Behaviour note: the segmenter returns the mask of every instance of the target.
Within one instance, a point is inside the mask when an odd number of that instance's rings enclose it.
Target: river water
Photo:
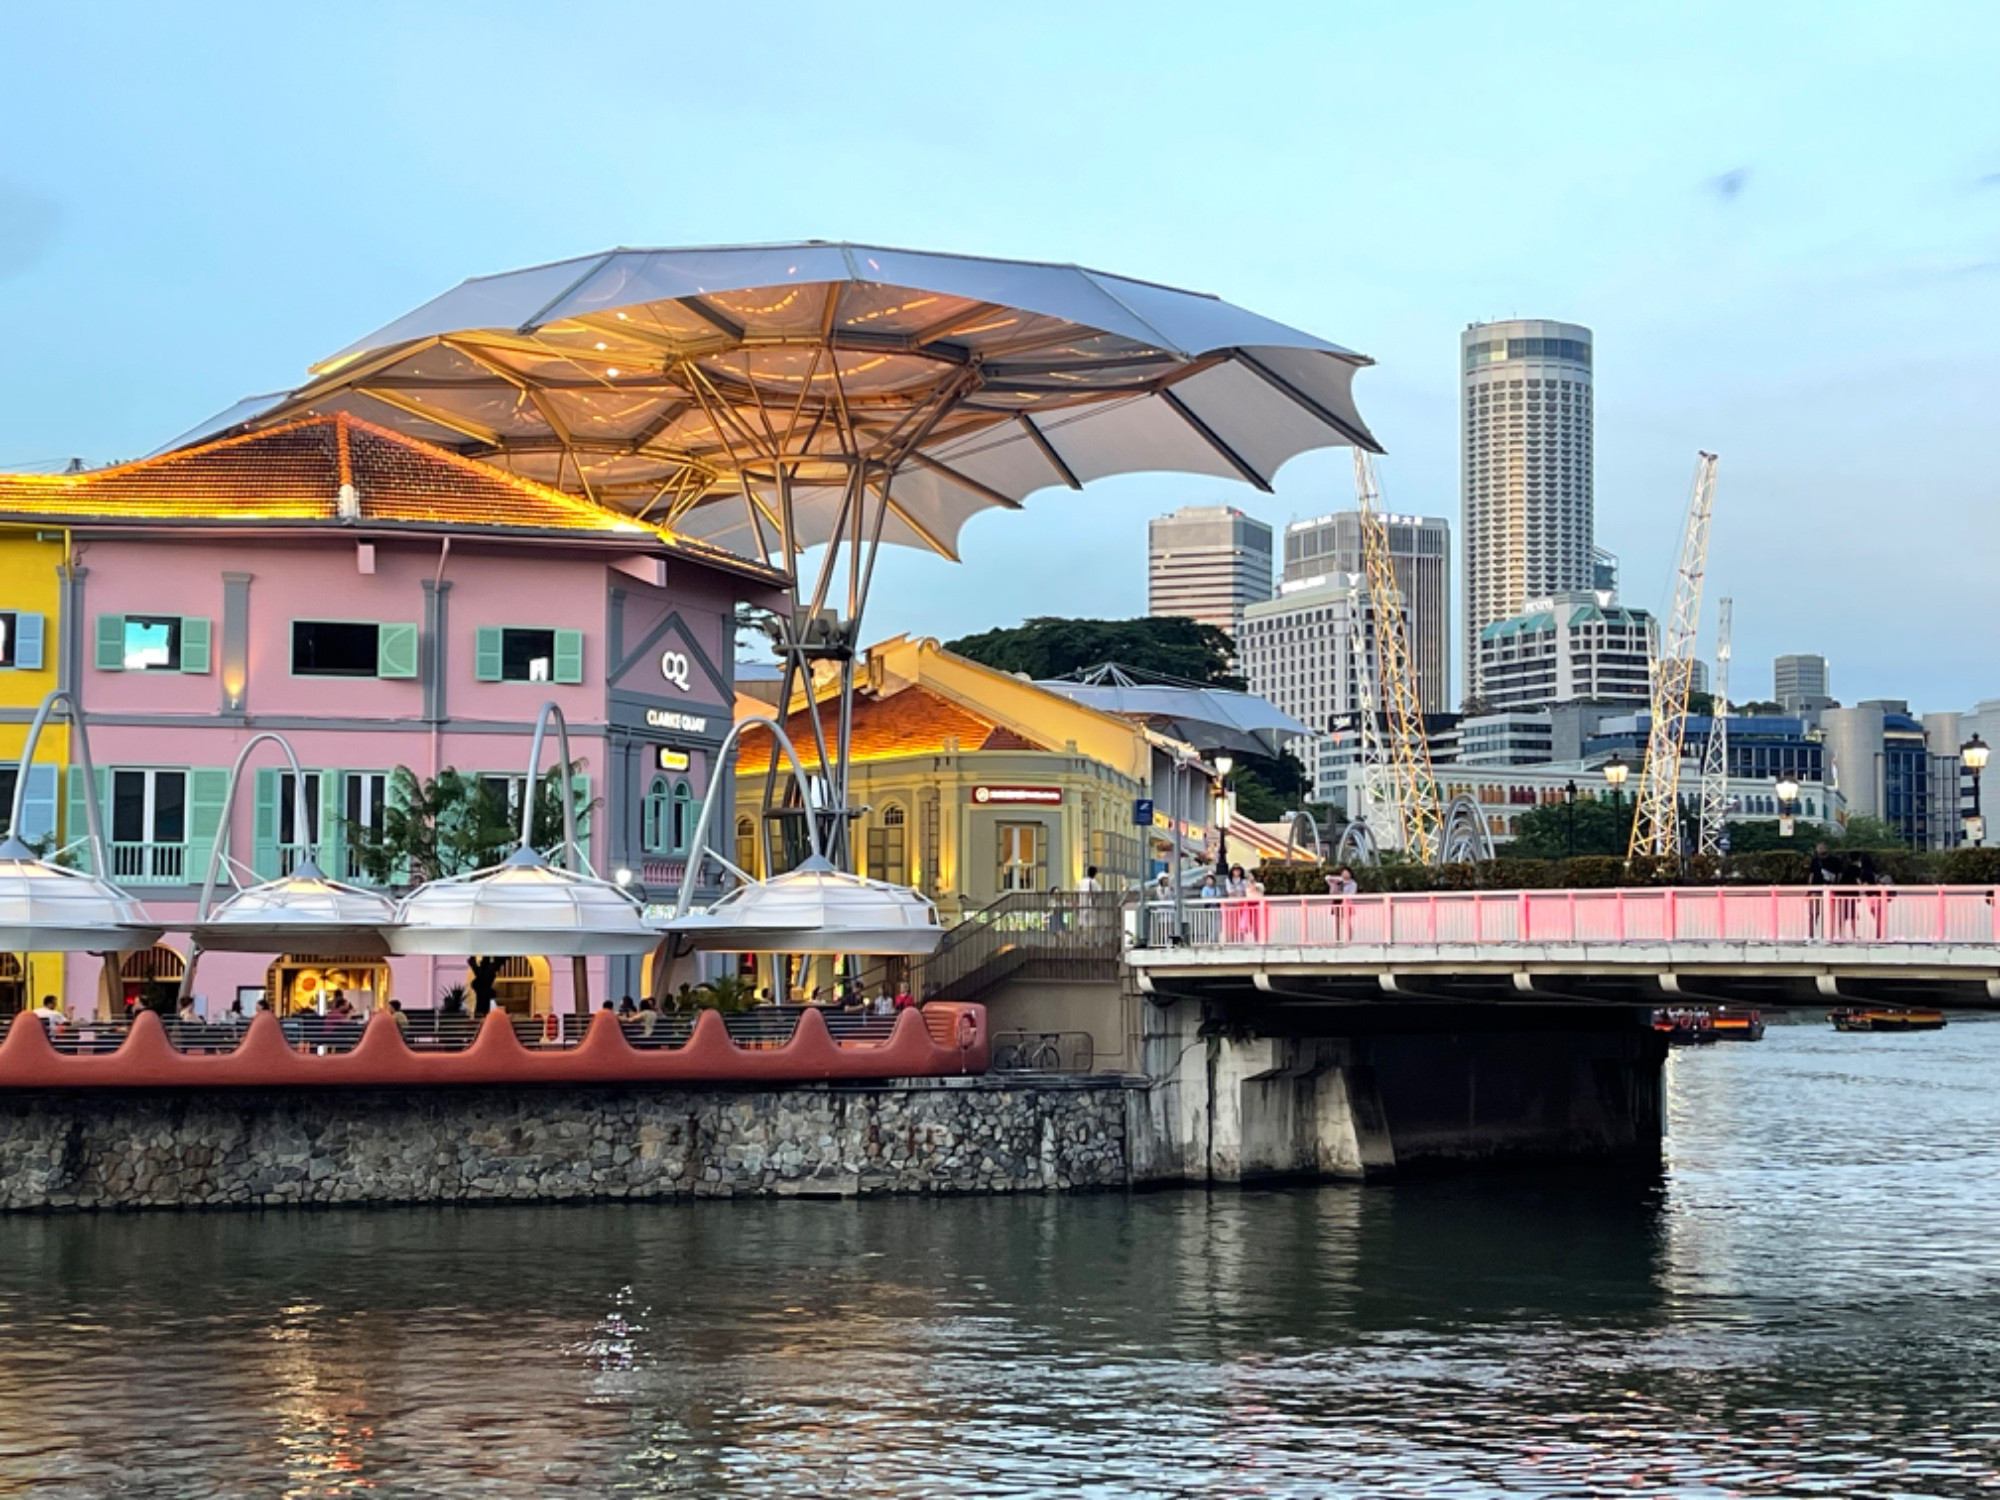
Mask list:
[[[1961,1019],[1938,1035],[1842,1036],[1821,1025],[1774,1027],[1767,1041],[1677,1054],[1670,1064],[1670,1164],[1657,1179],[1518,1174],[1382,1186],[949,1201],[737,1203],[0,1219],[0,1496],[1020,1496],[1950,1496],[2000,1494],[2000,1023]]]

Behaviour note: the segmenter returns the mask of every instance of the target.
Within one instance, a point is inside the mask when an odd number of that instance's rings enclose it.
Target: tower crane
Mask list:
[[[1357,445],[1354,452],[1358,512],[1374,627],[1374,673],[1360,672],[1364,680],[1372,676],[1371,691],[1364,691],[1362,753],[1363,781],[1371,811],[1386,801],[1393,810],[1393,845],[1419,863],[1432,863],[1442,843],[1443,819],[1410,652],[1402,593],[1396,578],[1387,526],[1379,510],[1379,491],[1372,455]]]
[[[1698,852],[1703,856],[1720,857],[1724,852],[1724,830],[1727,812],[1728,746],[1727,724],[1729,669],[1731,654],[1732,599],[1725,597],[1719,600],[1713,709],[1703,763],[1701,787],[1701,816]]]
[[[1668,632],[1652,676],[1650,730],[1627,856],[1671,857],[1679,852],[1679,783],[1700,606],[1712,516],[1717,460],[1716,455],[1701,451],[1688,510]]]

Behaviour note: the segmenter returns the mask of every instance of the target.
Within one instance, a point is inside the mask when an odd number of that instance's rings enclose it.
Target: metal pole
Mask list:
[[[1174,933],[1177,938],[1185,933],[1183,886],[1181,878],[1182,812],[1181,780],[1183,767],[1177,752],[1174,759],[1170,787],[1170,879],[1172,887],[1172,913]]]

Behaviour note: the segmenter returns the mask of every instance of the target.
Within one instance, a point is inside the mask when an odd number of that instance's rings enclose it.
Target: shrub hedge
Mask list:
[[[1644,886],[1737,884],[1750,886],[1801,885],[1808,881],[1809,853],[1799,850],[1776,850],[1721,858],[1691,857],[1684,872],[1674,860],[1651,857],[1583,856],[1557,860],[1503,857],[1489,861],[1428,867],[1397,863],[1353,868],[1362,892],[1401,892],[1602,888]],[[1877,874],[1902,885],[2000,885],[2000,848],[1963,848],[1946,851],[1871,851]],[[1266,864],[1258,873],[1268,895],[1324,895],[1329,866]]]

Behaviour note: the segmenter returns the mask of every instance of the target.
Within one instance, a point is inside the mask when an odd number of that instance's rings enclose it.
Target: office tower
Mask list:
[[[1830,675],[1827,658],[1814,654],[1790,654],[1777,657],[1774,666],[1774,698],[1786,713],[1807,712],[1827,708],[1833,704],[1829,695]]]
[[[1351,734],[1336,739],[1331,732],[1337,721],[1348,724],[1359,714],[1364,698],[1363,672],[1373,672],[1373,606],[1365,578],[1349,572],[1282,585],[1276,598],[1246,607],[1238,636],[1238,666],[1250,690],[1309,727],[1313,735],[1288,746],[1314,776],[1316,800],[1346,801],[1324,782],[1324,749],[1352,738]]]
[[[1246,606],[1272,597],[1272,528],[1234,507],[1183,507],[1149,523],[1149,613],[1154,616],[1185,616],[1234,634]]]
[[[1587,327],[1551,321],[1519,320],[1471,325],[1462,335],[1462,544],[1467,697],[1482,699],[1481,635],[1491,624],[1522,615],[1527,601],[1595,587],[1597,559],[1593,536],[1592,337]]]
[[[1445,519],[1386,514],[1385,521],[1393,567],[1404,604],[1420,702],[1426,715],[1446,712],[1450,696],[1449,522]],[[1366,574],[1359,511],[1342,511],[1288,524],[1283,535],[1283,583],[1302,586],[1313,580]]]
[[[1475,659],[1487,713],[1544,707],[1573,701],[1640,704],[1650,701],[1650,662],[1657,647],[1657,624],[1648,612],[1607,602],[1592,589],[1528,600],[1525,613],[1489,624],[1479,637]]]

